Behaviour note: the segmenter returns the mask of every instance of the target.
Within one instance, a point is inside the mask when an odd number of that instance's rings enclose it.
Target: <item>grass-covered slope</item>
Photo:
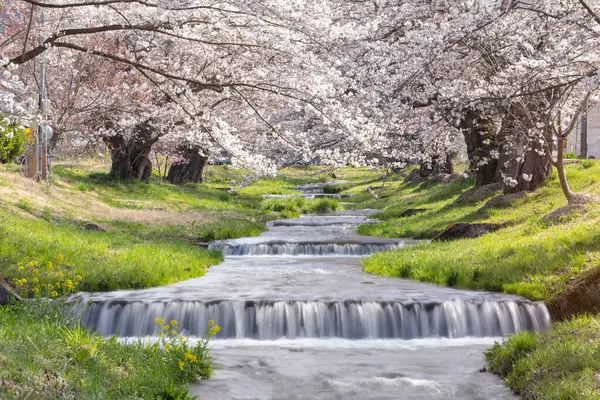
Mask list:
[[[582,211],[574,210],[555,220],[545,218],[552,210],[565,205],[556,177],[552,177],[542,189],[506,208],[483,208],[485,200],[475,204],[452,206],[453,200],[468,187],[468,182],[460,181],[445,185],[430,182],[402,185],[393,191],[396,196],[379,200],[384,209],[383,222],[359,227],[361,233],[392,237],[432,238],[449,224],[461,222],[492,222],[507,224],[504,229],[473,239],[466,239],[449,242],[427,242],[416,246],[373,255],[364,261],[365,272],[415,279],[445,285],[514,293],[536,300],[548,299],[562,289],[568,280],[596,263],[600,255],[600,207],[593,202]],[[573,190],[598,195],[600,192],[600,163],[587,169],[576,163],[566,170]],[[429,211],[398,219],[396,215],[408,207],[425,208]]]

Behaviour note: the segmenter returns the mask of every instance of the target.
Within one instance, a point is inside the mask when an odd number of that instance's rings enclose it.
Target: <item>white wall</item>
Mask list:
[[[593,108],[588,111],[588,157],[592,156],[600,160],[600,104],[596,104]]]

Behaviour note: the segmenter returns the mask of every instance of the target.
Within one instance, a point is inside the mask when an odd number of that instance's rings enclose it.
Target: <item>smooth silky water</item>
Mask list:
[[[191,391],[202,399],[508,399],[515,398],[496,376],[478,371],[484,366],[483,351],[501,337],[524,329],[539,330],[548,326],[549,318],[545,305],[509,295],[458,290],[399,279],[368,275],[362,272],[360,255],[411,245],[409,240],[363,237],[355,234],[354,227],[374,211],[362,210],[276,221],[270,224],[270,229],[259,237],[213,243],[213,247],[221,247],[226,255],[225,261],[207,272],[206,276],[160,288],[106,293],[82,293],[78,295],[80,305],[91,303],[83,313],[84,323],[105,335],[118,334],[123,337],[154,336],[156,332],[155,318],[175,319],[189,336],[202,336],[210,318],[222,326],[214,342],[212,354],[218,366],[213,379],[193,385]]]

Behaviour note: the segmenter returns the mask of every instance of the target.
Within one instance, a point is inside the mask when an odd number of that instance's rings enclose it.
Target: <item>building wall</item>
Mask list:
[[[588,157],[593,157],[600,160],[600,103],[588,110],[587,116],[588,148]],[[577,127],[576,131],[574,132],[567,138],[565,152],[571,152],[582,156],[581,135],[581,122]]]
[[[600,159],[600,104],[596,104],[593,108],[589,110],[587,118],[588,122],[588,157],[594,156],[596,159]]]

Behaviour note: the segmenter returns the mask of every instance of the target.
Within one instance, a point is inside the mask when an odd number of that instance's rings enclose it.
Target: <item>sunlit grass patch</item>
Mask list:
[[[600,399],[600,316],[581,316],[566,322],[555,323],[548,331],[537,333],[523,332],[511,337],[503,343],[498,343],[486,352],[486,357],[490,371],[496,373],[505,378],[509,387],[520,394],[526,400],[584,399],[595,400]]]
[[[212,362],[207,341],[200,341],[198,345],[187,345],[187,338],[177,339],[180,346],[185,346],[185,351],[181,356],[174,351],[171,355],[160,342],[151,343],[139,341],[120,342],[115,338],[105,338],[81,327],[76,320],[70,320],[63,315],[58,304],[54,307],[46,306],[41,310],[34,306],[16,305],[0,308],[0,367],[2,371],[0,382],[0,398],[5,399],[111,399],[190,399],[186,386],[197,379],[209,377],[212,371]],[[185,357],[185,352],[190,353],[183,368],[179,368],[179,362]],[[192,363],[190,356],[196,359]]]

